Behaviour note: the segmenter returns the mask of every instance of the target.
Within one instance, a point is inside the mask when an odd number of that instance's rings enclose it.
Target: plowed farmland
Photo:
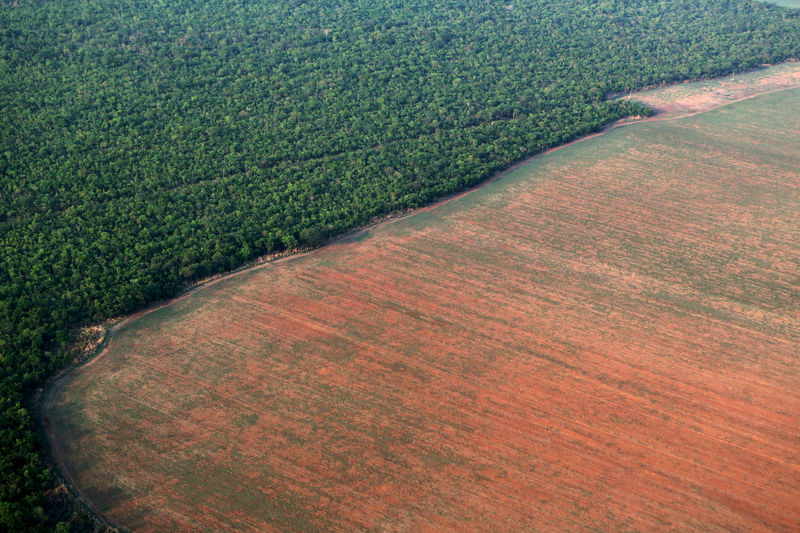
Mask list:
[[[738,75],[699,82],[678,84],[636,93],[629,97],[652,108],[659,117],[680,116],[700,112],[739,100],[778,90],[798,87],[800,83],[800,62],[790,62],[765,68],[758,69]]]
[[[46,420],[66,474],[93,505],[115,522],[136,530],[424,530],[787,531],[800,529],[800,102],[799,90],[789,90],[736,103],[688,118],[628,126],[543,156],[470,194],[414,216],[384,224],[310,254],[276,262],[214,283],[117,328],[106,351],[52,390]]]

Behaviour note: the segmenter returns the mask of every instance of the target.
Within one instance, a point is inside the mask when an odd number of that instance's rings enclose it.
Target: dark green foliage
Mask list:
[[[68,342],[68,327],[128,312],[179,291],[186,281],[232,268],[262,253],[318,243],[386,213],[418,206],[477,183],[516,160],[598,129],[612,120],[644,111],[628,103],[604,101],[609,93],[689,78],[717,76],[800,55],[799,13],[747,1],[705,0],[512,1],[456,0],[302,1],[52,1],[6,0],[0,10],[0,359],[3,379],[0,391],[0,525],[15,530],[42,524],[42,489],[48,482],[33,436],[33,423],[23,408],[25,395],[62,364],[43,350]]]

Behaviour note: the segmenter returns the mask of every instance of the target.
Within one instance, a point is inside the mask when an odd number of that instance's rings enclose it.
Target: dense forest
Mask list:
[[[597,129],[614,120],[647,111],[623,101],[606,101],[609,94],[678,80],[721,75],[800,56],[800,11],[740,0],[348,0],[333,1],[198,0],[4,0],[0,9],[0,242],[0,528],[17,531],[53,528],[55,519],[47,516],[44,492],[53,483],[42,458],[30,401],[35,390],[65,363],[64,351],[76,326],[117,316],[179,292],[188,281],[232,268],[265,253],[315,245],[384,214],[416,207],[477,183],[511,163]]]

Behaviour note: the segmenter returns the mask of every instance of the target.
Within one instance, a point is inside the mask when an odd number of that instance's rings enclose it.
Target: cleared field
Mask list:
[[[738,100],[773,91],[800,86],[800,61],[772,66],[725,78],[673,85],[656,89],[634,93],[631,98],[654,109],[658,117],[677,116],[700,112]]]
[[[104,354],[72,375],[51,393],[46,419],[67,474],[100,511],[119,523],[136,530],[527,530],[797,530],[800,526],[800,160],[800,90],[789,90],[732,104],[694,117],[625,127],[541,157],[473,193],[414,216],[387,223],[338,244],[219,281],[120,327]]]

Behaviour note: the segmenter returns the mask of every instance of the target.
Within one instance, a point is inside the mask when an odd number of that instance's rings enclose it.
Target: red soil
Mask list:
[[[693,114],[711,109],[736,101],[758,95],[785,89],[800,87],[800,62],[792,62],[743,74],[702,82],[680,84],[662,88],[634,93],[631,98],[654,109],[657,115],[661,117]]]
[[[127,527],[144,530],[492,530],[800,530],[800,185],[796,147],[800,145],[800,112],[774,114],[792,100],[785,96],[724,109],[726,129],[697,117],[679,122],[638,125],[550,155],[461,200],[371,230],[363,240],[348,241],[224,280],[126,324],[115,335],[106,353],[55,390],[48,411],[66,472],[101,512]]]

